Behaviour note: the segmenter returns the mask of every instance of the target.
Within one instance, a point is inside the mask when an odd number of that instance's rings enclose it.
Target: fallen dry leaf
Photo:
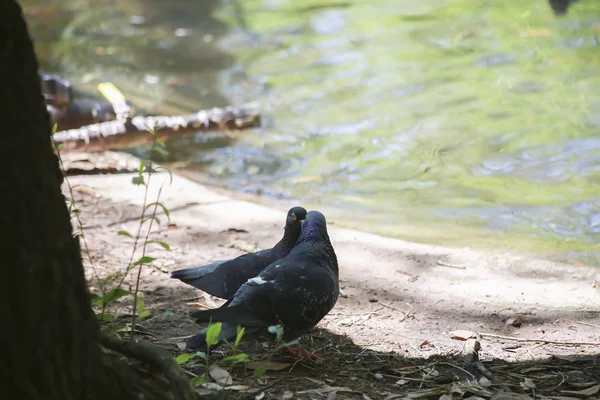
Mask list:
[[[213,391],[219,391],[223,389],[219,384],[212,382],[206,382],[208,383],[203,383],[202,386],[204,388]]]
[[[487,378],[484,376],[483,376],[479,378],[478,383],[483,387],[490,387],[491,385],[491,381]]]
[[[515,317],[511,317],[507,319],[505,324],[508,325],[510,325],[515,327],[519,327],[523,324],[522,323],[519,318]]]
[[[520,383],[521,387],[526,390],[535,389],[536,389],[536,386],[534,382],[529,378],[525,378],[525,380],[524,381]]]
[[[199,309],[204,310],[210,309],[211,308],[203,304],[195,302],[191,303],[186,303],[186,305],[190,306],[190,307]]]
[[[234,385],[223,388],[227,390],[240,391],[244,391],[253,389],[252,387],[245,385]]]
[[[177,347],[182,351],[184,351],[186,348],[187,347],[185,342],[180,342],[176,343]]]
[[[267,370],[279,371],[289,367],[292,364],[288,363],[284,363],[265,360],[263,361],[251,361],[247,363],[247,368],[253,370],[260,368],[264,368]]]
[[[596,385],[589,388],[577,391],[563,390],[560,392],[564,393],[576,395],[580,396],[589,397],[594,395],[600,392],[600,385]]]
[[[224,385],[229,385],[233,384],[233,380],[229,372],[215,364],[210,366],[209,371],[210,376],[218,383]]]
[[[471,338],[475,338],[478,336],[475,332],[467,330],[457,330],[452,332],[451,333],[451,338],[457,340],[463,340],[465,341]]]

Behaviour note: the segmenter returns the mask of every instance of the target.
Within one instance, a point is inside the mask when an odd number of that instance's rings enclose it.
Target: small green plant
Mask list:
[[[101,294],[91,293],[92,303],[100,310],[97,314],[97,319],[110,323],[105,329],[116,333],[115,325],[118,315],[119,308],[115,306],[116,302],[124,297],[131,296],[133,305],[130,324],[126,324],[125,328],[118,331],[129,332],[132,341],[135,334],[138,321],[149,316],[151,311],[144,309],[144,302],[140,294],[140,284],[142,268],[155,262],[157,258],[146,255],[148,245],[156,244],[165,250],[170,250],[169,244],[163,241],[150,239],[150,235],[154,224],[162,224],[157,214],[160,210],[169,219],[169,210],[160,200],[164,183],[160,186],[155,201],[149,202],[149,188],[153,175],[160,170],[166,171],[169,175],[169,183],[172,183],[172,175],[167,169],[154,165],[152,159],[154,154],[164,155],[168,154],[163,141],[157,138],[155,130],[149,127],[148,131],[153,137],[148,159],[141,161],[137,173],[132,179],[132,184],[145,186],[144,197],[137,230],[134,235],[125,230],[118,231],[117,235],[133,239],[133,246],[129,262],[123,273],[119,272],[101,278],[97,273],[85,235],[85,226],[76,207],[73,188],[66,175],[63,161],[61,156],[62,144],[57,144],[53,139],[53,143],[70,196],[67,203],[69,211],[76,221],[76,230],[74,237],[79,237],[83,244],[84,251],[92,269],[92,277],[90,281],[90,286],[99,290]],[[131,271],[137,268],[134,290],[127,290],[123,288],[125,280]],[[52,130],[52,135],[56,134],[57,126],[55,123]],[[110,306],[113,313],[106,313]],[[141,254],[136,260],[135,258],[141,250]]]
[[[154,174],[160,170],[168,172],[171,184],[173,175],[166,169],[153,165],[152,154],[168,155],[164,142],[157,138],[155,130],[148,128],[149,132],[153,135],[149,158],[141,161],[136,175],[132,179],[132,184],[145,187],[141,214],[138,221],[137,231],[133,233],[126,230],[118,230],[117,235],[133,240],[133,244],[130,259],[124,271],[111,274],[101,278],[98,274],[85,235],[85,226],[76,205],[72,186],[67,177],[61,155],[62,146],[53,141],[70,197],[67,203],[69,212],[76,221],[76,231],[73,235],[82,241],[84,252],[92,268],[92,276],[89,283],[91,288],[97,289],[100,293],[91,293],[92,304],[99,310],[96,314],[97,318],[106,323],[104,329],[120,337],[120,333],[129,333],[130,340],[134,338],[138,321],[149,316],[151,311],[144,309],[144,302],[140,294],[141,271],[143,267],[152,265],[157,259],[146,254],[148,245],[156,244],[166,251],[170,250],[170,245],[162,240],[149,239],[154,224],[160,225],[161,221],[158,216],[159,210],[169,219],[169,210],[160,200],[164,183],[159,187],[156,198],[152,201],[149,200],[149,186]],[[204,373],[191,379],[191,385],[198,386],[204,383],[211,367],[209,356],[210,348],[218,343],[222,328],[222,322],[209,325],[206,331],[207,352],[183,353],[174,360],[179,365],[191,368],[203,367]],[[239,363],[247,363],[249,359],[248,355],[237,350],[245,333],[245,329],[238,325],[235,342],[226,344],[232,349],[232,354],[221,361],[232,366]],[[116,324],[119,314],[118,300],[131,296],[133,303],[131,321],[120,328]],[[131,271],[137,269],[134,290],[124,288],[125,280]],[[266,367],[255,370],[255,376],[261,376],[266,372]],[[52,132],[53,136],[57,127],[55,123]],[[200,364],[197,359],[203,360]]]

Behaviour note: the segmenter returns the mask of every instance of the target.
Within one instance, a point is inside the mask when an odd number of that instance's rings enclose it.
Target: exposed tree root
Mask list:
[[[200,398],[206,399],[207,397],[201,396],[193,390],[184,372],[176,363],[170,354],[159,348],[148,343],[138,342],[123,341],[102,332],[99,337],[100,343],[105,348],[155,367],[159,369],[170,384],[170,390],[173,398],[180,400],[196,400]],[[208,398],[217,398],[216,393],[215,395]]]

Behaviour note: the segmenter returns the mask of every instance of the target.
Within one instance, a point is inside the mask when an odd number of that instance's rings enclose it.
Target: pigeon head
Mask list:
[[[307,215],[307,211],[303,207],[297,206],[292,208],[288,211],[286,223],[288,225],[292,225],[301,224],[302,221],[304,221]]]
[[[311,211],[307,213],[306,218],[302,223],[302,231],[301,238],[303,237],[314,236],[327,235],[327,225],[325,216],[320,212],[315,210],[311,210]]]

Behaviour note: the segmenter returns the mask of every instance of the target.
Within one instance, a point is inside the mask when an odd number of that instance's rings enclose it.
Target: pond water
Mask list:
[[[135,105],[138,112],[176,114],[209,107],[258,101],[264,117],[262,127],[231,138],[218,134],[202,134],[169,142],[170,157],[163,161],[194,180],[250,194],[257,201],[286,208],[299,203],[324,211],[342,225],[415,241],[446,245],[524,251],[556,259],[600,266],[600,1],[580,0],[563,19],[553,16],[547,1],[387,0],[358,1],[268,0],[86,1],[80,0],[22,1],[44,70],[59,72],[75,84],[93,92],[100,81],[113,81]]]

